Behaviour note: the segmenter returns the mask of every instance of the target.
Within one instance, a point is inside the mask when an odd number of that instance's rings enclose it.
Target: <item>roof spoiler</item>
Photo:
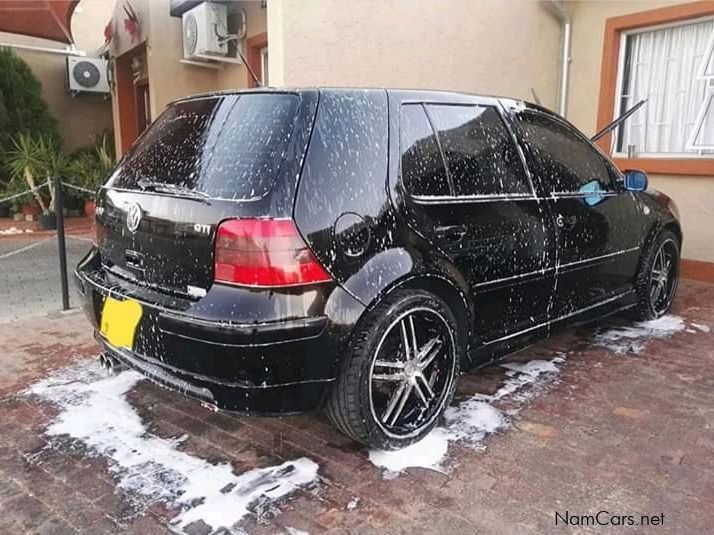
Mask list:
[[[598,132],[593,136],[590,141],[595,142],[602,138],[621,124],[631,116],[647,102],[647,99],[641,100],[631,108]]]

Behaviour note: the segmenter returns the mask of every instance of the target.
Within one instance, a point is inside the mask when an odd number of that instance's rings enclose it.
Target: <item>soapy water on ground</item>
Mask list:
[[[62,437],[79,442],[86,447],[88,454],[106,458],[117,487],[131,496],[140,496],[147,504],[162,502],[181,511],[172,519],[170,527],[179,533],[189,526],[202,523],[211,528],[211,532],[240,533],[237,524],[258,506],[262,508],[291,494],[298,488],[312,485],[318,478],[318,464],[305,457],[264,468],[254,469],[237,475],[230,463],[213,464],[179,449],[186,437],[167,439],[152,435],[125,396],[144,377],[130,370],[108,378],[95,361],[84,361],[30,387],[28,393],[54,405],[59,411],[44,432],[50,437]]]
[[[595,335],[594,340],[595,345],[621,355],[629,353],[638,354],[642,352],[649,339],[667,338],[677,332],[682,331],[688,328],[683,318],[675,315],[666,315],[654,320],[621,325],[604,329]]]
[[[536,359],[523,363],[505,363],[500,366],[507,369],[504,382],[492,395],[476,394],[468,399],[449,407],[444,414],[444,423],[436,428],[422,440],[406,448],[396,451],[371,450],[368,457],[372,463],[384,469],[384,477],[390,480],[406,469],[418,467],[439,471],[448,471],[447,465],[449,445],[454,442],[474,448],[481,448],[485,437],[508,427],[513,417],[517,415],[523,406],[556,378],[560,367],[565,361],[565,355],[561,354],[549,360]],[[506,400],[511,407],[507,409],[500,406]]]
[[[566,360],[568,354],[562,353],[549,360],[538,359],[525,362],[505,362],[499,365],[507,370],[502,384],[493,395],[477,394],[448,408],[442,425],[436,428],[422,440],[404,449],[397,451],[370,450],[369,455],[370,462],[384,469],[384,478],[392,479],[408,468],[422,468],[439,471],[448,471],[448,454],[450,442],[473,448],[483,448],[483,441],[488,435],[507,429],[518,414],[533,398],[549,388],[557,378],[560,368]],[[691,323],[689,328],[680,316],[666,315],[656,320],[625,324],[612,324],[596,332],[592,340],[593,345],[606,349],[618,355],[641,352],[649,340],[667,338],[680,331],[709,333],[711,329],[707,325]]]
[[[212,463],[181,450],[187,436],[167,439],[152,434],[125,396],[144,378],[132,370],[108,378],[95,361],[83,361],[31,386],[27,394],[52,404],[58,411],[44,432],[53,440],[81,444],[88,455],[104,457],[117,487],[130,496],[137,496],[147,504],[162,502],[179,511],[169,525],[174,531],[183,532],[184,528],[203,523],[214,532],[241,533],[239,523],[247,515],[268,509],[294,492],[297,488],[314,486],[318,479],[318,464],[304,457],[273,466],[236,474],[229,463]],[[450,471],[449,448],[452,443],[476,449],[484,449],[484,440],[488,435],[506,430],[524,407],[556,381],[568,354],[560,353],[551,358],[499,364],[505,370],[504,379],[493,394],[476,394],[449,407],[440,425],[421,441],[398,452],[368,451],[370,461],[383,469],[384,478],[394,478],[406,469],[417,467],[440,471]],[[630,352],[641,352],[649,339],[668,337],[679,331],[710,333],[710,326],[694,323],[686,324],[682,318],[670,315],[653,321],[627,325],[623,324],[601,330],[594,335],[593,344],[620,355]],[[359,499],[352,499],[348,510],[356,509]]]

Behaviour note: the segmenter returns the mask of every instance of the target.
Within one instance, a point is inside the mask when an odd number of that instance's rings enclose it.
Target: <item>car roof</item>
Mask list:
[[[448,101],[473,99],[474,97],[486,100],[498,101],[518,107],[525,107],[539,110],[551,114],[555,112],[544,107],[522,99],[479,93],[472,93],[444,90],[422,89],[410,89],[375,87],[261,87],[246,89],[232,89],[208,92],[182,97],[171,102],[170,104],[204,98],[246,94],[264,93],[287,94],[298,94],[308,92],[352,92],[356,93],[364,91],[382,90],[403,100],[438,101]]]

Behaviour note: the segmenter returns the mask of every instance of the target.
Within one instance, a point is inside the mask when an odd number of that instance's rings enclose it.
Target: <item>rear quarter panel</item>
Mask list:
[[[401,197],[396,178],[399,168],[399,145],[398,102],[394,105],[386,90],[323,90],[320,94],[317,117],[296,197],[294,217],[299,229],[315,254],[342,287],[367,307],[377,302],[380,296],[403,283],[419,287],[419,280],[438,281],[460,295],[466,308],[466,283],[455,268],[421,236],[411,229],[397,212]]]

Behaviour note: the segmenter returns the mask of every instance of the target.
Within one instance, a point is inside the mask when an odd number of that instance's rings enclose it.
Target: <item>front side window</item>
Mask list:
[[[689,22],[672,26],[638,30],[623,34],[621,45],[623,49],[619,67],[619,103],[614,115],[619,115],[643,99],[648,99],[647,104],[617,129],[614,151],[620,154],[627,154],[675,157],[714,156],[714,19]]]
[[[542,113],[526,110],[516,114],[518,124],[521,128],[523,141],[534,160],[534,167],[541,182],[552,193],[589,193],[613,190],[611,174],[602,155],[586,140],[565,124]]]
[[[457,196],[526,195],[530,193],[530,186],[514,143],[498,111],[493,106],[438,105],[428,105],[427,109],[437,131],[449,172]]]

